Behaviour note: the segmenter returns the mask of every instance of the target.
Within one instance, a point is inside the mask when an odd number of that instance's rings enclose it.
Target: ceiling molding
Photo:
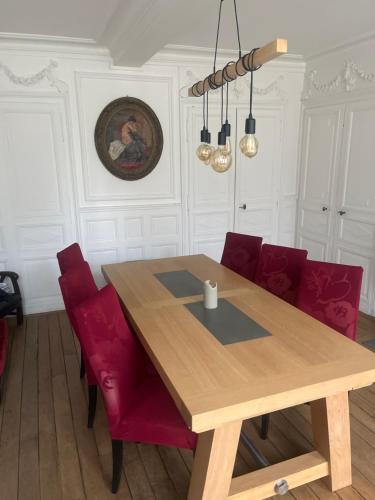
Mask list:
[[[315,60],[343,50],[349,49],[353,47],[373,41],[375,42],[375,31],[371,31],[349,39],[344,42],[333,45],[325,49],[311,54],[305,57],[306,62],[310,63]]]
[[[105,47],[98,45],[94,40],[90,39],[66,37],[61,37],[45,35],[10,33],[0,32],[0,49],[8,51],[12,51],[41,52],[50,52],[67,55],[77,55],[81,57],[91,56],[98,57],[110,57],[109,50]]]

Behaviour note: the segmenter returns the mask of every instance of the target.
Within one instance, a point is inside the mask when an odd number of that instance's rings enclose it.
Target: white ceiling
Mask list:
[[[117,64],[139,65],[143,63],[154,53],[167,44],[175,44],[205,47],[213,47],[215,39],[219,0],[131,0],[0,0],[0,32],[59,36],[92,39],[107,46],[111,51]],[[375,0],[237,0],[240,22],[242,47],[248,49],[257,46],[261,46],[277,37],[289,39],[289,52],[307,57],[336,45],[347,42],[375,29]],[[226,49],[235,49],[237,45],[234,28],[233,1],[227,0],[223,2],[222,28],[219,46]]]
[[[120,0],[0,0],[0,32],[33,34],[98,39],[109,21]],[[128,0],[122,0],[125,4]]]

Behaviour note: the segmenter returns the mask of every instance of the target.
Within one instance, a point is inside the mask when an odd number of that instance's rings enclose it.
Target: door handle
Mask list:
[[[324,206],[323,205],[322,210],[324,212],[328,210],[328,207]]]
[[[339,210],[338,213],[341,217],[342,216],[346,214],[346,211],[342,210]]]
[[[247,206],[246,203],[244,203],[238,207],[241,208],[239,209],[246,210]]]

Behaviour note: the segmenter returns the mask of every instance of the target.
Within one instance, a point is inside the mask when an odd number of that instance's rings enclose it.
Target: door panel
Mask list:
[[[276,242],[278,238],[277,232],[278,222],[278,207],[280,180],[281,152],[281,138],[282,108],[276,106],[275,108],[257,109],[255,115],[257,122],[257,131],[256,135],[259,141],[259,152],[254,158],[248,158],[241,153],[238,147],[238,143],[243,135],[245,121],[248,115],[248,109],[237,109],[237,136],[236,193],[235,226],[237,232],[262,236],[266,242]]]
[[[331,258],[330,251],[333,235],[333,228],[336,218],[334,207],[335,203],[333,189],[337,173],[338,161],[338,153],[340,145],[343,119],[343,106],[332,106],[323,108],[316,108],[305,110],[302,127],[301,177],[298,216],[298,244],[302,245],[302,240],[306,244],[305,248],[312,254],[320,254],[324,260]],[[316,249],[321,248],[321,252]]]
[[[375,98],[360,101],[347,104],[344,122],[344,129],[342,153],[340,164],[341,168],[338,180],[335,211],[336,223],[336,228],[333,251],[338,262],[355,265],[361,265],[364,269],[364,275],[361,300],[361,309],[370,313],[375,313],[375,295],[374,291],[375,269],[374,257],[375,253],[375,168],[374,164],[375,150],[374,130],[375,124]]]

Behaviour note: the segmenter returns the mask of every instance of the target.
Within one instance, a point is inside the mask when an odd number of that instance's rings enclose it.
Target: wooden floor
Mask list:
[[[85,383],[79,379],[79,348],[63,311],[43,315],[27,317],[23,328],[15,328],[10,322],[12,343],[3,399],[0,408],[0,500],[115,499],[109,491],[111,468],[111,449],[102,402],[100,399],[93,431],[86,428],[87,407]],[[193,457],[189,451],[131,443],[125,445],[124,473],[117,499],[155,499],[159,500],[182,499],[186,497]],[[350,396],[353,468],[353,486],[332,495],[321,480],[291,491],[283,498],[308,499],[375,499],[375,386],[353,392]],[[312,448],[308,406],[304,405],[273,414],[269,440],[262,442],[257,436],[256,423],[245,422],[244,429],[272,463],[301,454]],[[361,316],[359,341],[375,338],[375,318]],[[242,474],[256,468],[244,449],[240,446],[234,474]]]

